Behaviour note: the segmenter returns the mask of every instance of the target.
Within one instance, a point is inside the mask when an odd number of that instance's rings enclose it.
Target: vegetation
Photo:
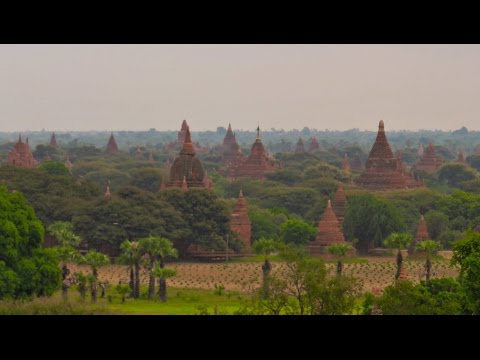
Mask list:
[[[396,264],[397,262],[397,271],[395,275],[395,279],[398,280],[400,276],[402,269],[403,259],[402,250],[407,248],[412,242],[412,237],[407,233],[391,233],[385,240],[385,245],[391,248],[398,250]]]

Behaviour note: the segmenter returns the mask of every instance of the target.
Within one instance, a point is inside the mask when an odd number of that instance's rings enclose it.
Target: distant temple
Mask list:
[[[58,151],[59,147],[59,146],[56,140],[55,133],[53,132],[51,137],[50,144],[51,147],[57,149]]]
[[[252,146],[250,154],[247,158],[240,161],[230,166],[227,171],[227,176],[230,181],[236,180],[237,178],[246,177],[258,179],[264,179],[264,174],[275,171],[277,167],[273,159],[268,156],[260,138],[260,130],[258,126],[256,140]]]
[[[350,164],[350,170],[355,171],[363,171],[364,169],[360,156],[358,152],[357,151],[353,159]]]
[[[34,168],[39,164],[34,158],[29,145],[28,136],[26,142],[22,142],[21,135],[19,135],[19,138],[13,149],[9,152],[7,158],[8,164],[13,166],[27,168]]]
[[[442,159],[436,156],[434,147],[431,142],[425,150],[423,155],[419,161],[415,165],[415,170],[423,171],[429,173],[434,173],[442,165],[443,161]]]
[[[230,227],[231,231],[237,234],[244,245],[242,252],[245,253],[251,253],[251,235],[252,227],[251,222],[248,215],[245,198],[241,189],[239,195],[234,211],[231,215],[230,222]]]
[[[418,224],[416,234],[414,240],[410,246],[408,250],[409,254],[416,252],[416,245],[420,242],[426,240],[430,240],[430,237],[428,231],[426,222],[423,215],[421,215],[420,220]]]
[[[312,256],[320,256],[328,253],[328,247],[333,244],[340,243],[345,243],[345,239],[343,234],[340,228],[340,224],[332,208],[330,199],[324,212],[318,226],[318,232],[315,240],[308,245],[308,250]]]
[[[188,124],[187,124],[186,120],[183,120],[182,122],[180,131],[177,134],[177,140],[170,143],[166,145],[166,149],[169,150],[181,150],[185,141],[186,137],[187,128],[189,128]],[[195,151],[198,152],[202,152],[206,150],[207,149],[202,149],[198,143],[192,143]]]
[[[187,125],[183,147],[171,166],[169,180],[166,186],[168,188],[180,188],[185,191],[190,188],[204,188],[205,186],[204,181],[205,173],[201,162],[196,155],[191,139],[189,127]]]
[[[372,190],[382,190],[405,189],[419,187],[423,186],[421,182],[414,179],[410,174],[405,172],[403,168],[403,164],[399,162],[398,157],[394,156],[385,134],[383,119],[379,124],[379,128],[376,139],[368,158],[366,165],[366,170],[356,179],[356,183],[360,186]]]
[[[303,140],[301,139],[303,138],[299,138],[299,139],[296,145],[295,152],[296,153],[304,153],[306,152]]]
[[[460,150],[460,151],[457,158],[457,162],[464,164],[467,164],[467,162],[465,158],[463,150]]]
[[[142,150],[138,147],[137,148],[135,152],[135,156],[136,160],[143,160],[144,158],[144,154]]]
[[[320,146],[316,138],[314,137],[312,137],[311,140],[308,150],[308,152],[314,152],[320,150]]]
[[[231,124],[229,124],[228,129],[223,141],[222,150],[222,162],[228,166],[232,166],[243,159],[243,155],[241,149],[236,140],[235,133],[232,132]]]
[[[109,155],[114,155],[118,153],[118,147],[115,139],[113,133],[111,133],[111,137],[110,137],[107,145],[106,152]]]
[[[348,157],[348,155],[349,154],[345,153],[344,158],[342,161],[342,170],[346,171],[344,172],[349,172],[350,170],[350,165]]]
[[[423,144],[420,144],[418,149],[418,153],[419,157],[422,157],[424,154],[424,149]]]
[[[344,223],[343,222],[346,209],[347,205],[347,200],[343,187],[342,183],[338,183],[338,187],[334,197],[332,205],[333,212],[334,212],[340,224]]]

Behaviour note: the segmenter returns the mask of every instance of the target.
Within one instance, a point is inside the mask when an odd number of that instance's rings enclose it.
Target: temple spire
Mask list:
[[[50,142],[50,146],[56,149],[60,148],[59,147],[58,144],[56,140],[55,132],[53,132],[51,138]]]
[[[188,189],[186,178],[184,175],[183,178],[181,190],[184,192],[186,192]]]
[[[108,181],[107,184],[105,194],[104,193],[105,198],[107,198],[111,196],[110,187],[110,181]]]
[[[195,153],[193,145],[191,141],[191,136],[190,131],[188,126],[187,125],[186,131],[185,138],[184,142],[183,147],[180,153],[182,154],[195,155]]]

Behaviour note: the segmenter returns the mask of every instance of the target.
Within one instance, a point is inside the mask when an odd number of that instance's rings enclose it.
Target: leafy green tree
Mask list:
[[[125,240],[121,245],[122,253],[118,260],[119,262],[128,266],[130,274],[130,280],[129,284],[132,292],[131,295],[134,298],[138,298],[140,294],[140,266],[142,259],[142,253],[140,249],[138,241]]]
[[[62,162],[58,161],[45,161],[40,165],[40,169],[46,172],[51,175],[67,176],[70,174],[68,168]]]
[[[269,286],[268,281],[269,283],[269,278],[272,266],[268,258],[275,252],[279,250],[280,246],[279,242],[272,239],[262,238],[253,243],[253,251],[257,254],[264,256],[265,260],[262,266],[263,282],[262,281],[263,297],[267,299],[269,295],[268,290]]]
[[[362,194],[349,196],[348,205],[345,215],[343,226],[344,233],[347,241],[351,241],[358,238],[358,249],[365,251],[372,247],[378,246],[382,246],[384,239],[391,233],[405,231],[405,225],[400,213],[395,207],[386,200],[378,198],[370,194]]]
[[[96,302],[97,298],[98,271],[99,267],[106,265],[110,263],[110,259],[104,254],[98,252],[94,250],[90,250],[84,257],[80,258],[79,263],[89,265],[92,271],[91,280],[91,298],[92,302]]]
[[[159,278],[159,295],[162,302],[166,302],[167,300],[167,290],[166,281],[167,279],[175,276],[176,275],[176,271],[172,269],[164,268],[159,267],[161,266],[156,266],[152,271],[155,277]]]
[[[397,262],[397,271],[395,277],[396,280],[398,280],[400,276],[402,268],[403,260],[403,256],[401,250],[406,249],[412,242],[412,238],[410,234],[406,233],[391,233],[384,241],[385,245],[390,248],[396,249],[398,250],[396,262]]]
[[[450,186],[457,187],[461,182],[475,179],[477,177],[478,173],[473,169],[464,164],[458,163],[447,163],[438,170],[438,174],[439,180],[445,182]]]
[[[316,233],[316,229],[312,226],[304,221],[300,219],[289,219],[281,224],[280,227],[281,230],[280,235],[281,240],[285,243],[292,243],[298,245],[306,245],[315,238]]]
[[[425,219],[427,224],[428,232],[432,240],[436,240],[440,235],[444,231],[448,228],[449,220],[448,216],[439,211],[435,210],[429,210],[425,215]]]
[[[464,239],[459,241],[454,244],[454,254],[452,260],[452,265],[460,265],[460,282],[465,291],[465,292],[473,310],[473,314],[480,314],[480,233],[471,230],[467,230]]]
[[[425,240],[417,243],[416,246],[417,250],[421,251],[426,253],[426,262],[425,266],[426,272],[426,281],[430,281],[431,269],[431,255],[435,254],[440,248],[439,243],[435,241],[431,240]]]
[[[276,239],[279,237],[280,229],[279,220],[281,215],[282,216],[281,220],[285,221],[286,219],[284,214],[273,215],[270,211],[264,209],[260,209],[250,205],[248,210],[250,219],[252,224],[252,237],[253,241],[256,241],[263,237],[264,238],[270,237]]]
[[[160,187],[161,178],[165,175],[164,171],[154,168],[142,168],[140,169],[136,169],[131,172],[131,185],[135,186],[143,190],[154,192],[158,192]]]
[[[348,252],[348,251],[352,250],[352,246],[350,244],[342,243],[336,243],[338,244],[333,244],[328,247],[328,252],[333,255],[337,258],[337,275],[341,276],[342,274],[343,269],[343,265],[342,261]]]
[[[122,299],[122,304],[125,303],[125,298],[131,291],[131,289],[129,285],[124,285],[120,283],[115,287],[115,291],[121,295]]]

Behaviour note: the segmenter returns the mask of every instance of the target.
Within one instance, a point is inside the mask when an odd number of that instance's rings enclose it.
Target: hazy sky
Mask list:
[[[262,129],[301,129],[305,126],[320,129],[346,129],[355,128],[376,130],[379,119],[385,119],[386,129],[457,129],[463,125],[472,130],[480,130],[480,45],[0,45],[0,131],[53,130],[177,130],[185,117],[193,131],[214,130],[231,122],[235,129],[253,130],[259,121]]]

